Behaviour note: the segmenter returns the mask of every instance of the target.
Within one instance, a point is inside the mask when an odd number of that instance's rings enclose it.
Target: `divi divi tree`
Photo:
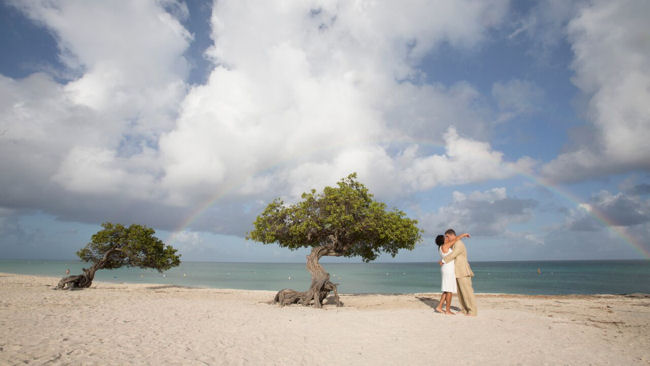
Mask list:
[[[307,306],[312,304],[316,307],[320,308],[324,299],[333,291],[337,305],[340,305],[336,284],[330,281],[330,276],[318,262],[323,256],[350,257],[360,256],[366,263],[375,259],[383,252],[395,256],[400,249],[413,249],[416,243],[421,240],[421,231],[417,226],[417,221],[406,217],[405,213],[397,209],[387,210],[386,204],[374,200],[366,187],[356,180],[356,174],[352,174],[337,183],[337,187],[325,187],[322,193],[318,193],[314,190],[308,193],[303,193],[301,201],[291,205],[286,205],[279,198],[272,201],[256,219],[254,223],[254,229],[248,234],[247,238],[267,244],[274,243],[292,250],[303,248],[312,248],[307,258],[307,269],[311,274],[312,280],[309,289],[303,292],[287,289],[279,290],[274,300],[281,305],[297,303]]]
[[[161,240],[154,236],[155,231],[148,227],[134,224],[127,227],[120,224],[114,224],[107,222],[102,224],[103,229],[93,235],[90,242],[76,254],[84,261],[93,263],[89,268],[84,268],[82,274],[63,277],[55,288],[60,289],[74,289],[87,288],[91,286],[96,271],[102,269],[115,269],[124,266],[131,267],[152,268],[162,272],[180,264],[180,255],[175,254],[177,250],[170,246],[164,244]]]

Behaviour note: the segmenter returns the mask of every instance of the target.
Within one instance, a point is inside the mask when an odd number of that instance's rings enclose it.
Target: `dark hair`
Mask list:
[[[456,232],[452,229],[451,228],[449,229],[444,233],[447,234],[454,234],[452,235],[456,236]]]
[[[444,244],[445,238],[443,235],[439,235],[435,238],[435,242],[439,247]]]

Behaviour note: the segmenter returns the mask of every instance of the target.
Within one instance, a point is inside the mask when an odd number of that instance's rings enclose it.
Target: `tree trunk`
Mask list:
[[[306,291],[300,292],[290,289],[284,289],[279,291],[274,298],[274,303],[278,303],[282,306],[296,303],[300,303],[304,306],[308,306],[312,304],[318,308],[322,308],[322,302],[328,295],[332,291],[334,291],[337,306],[341,306],[337,290],[337,284],[331,282],[329,275],[319,263],[319,259],[323,256],[327,255],[334,256],[341,256],[337,252],[326,246],[320,246],[312,249],[312,251],[307,257],[306,269],[311,273],[312,279],[310,288]]]
[[[69,290],[86,288],[90,287],[94,278],[95,272],[99,269],[97,263],[88,269],[83,268],[83,274],[79,275],[68,276],[61,279],[55,289],[65,289]]]
[[[83,267],[83,274],[79,275],[68,276],[61,279],[57,285],[54,289],[65,289],[69,290],[87,288],[91,286],[96,271],[103,268],[109,258],[113,253],[122,251],[118,248],[114,248],[107,251],[99,262],[95,263],[94,265],[87,269]]]

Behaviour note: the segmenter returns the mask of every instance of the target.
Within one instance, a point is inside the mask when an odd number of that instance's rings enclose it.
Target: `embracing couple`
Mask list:
[[[452,294],[458,292],[459,301],[464,315],[477,316],[477,310],[472,283],[472,278],[474,275],[469,265],[467,257],[467,251],[465,246],[461,239],[466,237],[469,238],[470,234],[463,234],[456,236],[454,229],[450,229],[445,232],[445,235],[438,235],[435,240],[438,247],[439,253],[442,259],[438,262],[441,266],[442,284],[442,297],[435,311],[442,313],[444,304],[446,303],[446,309],[445,314],[455,315],[451,311],[451,304]]]

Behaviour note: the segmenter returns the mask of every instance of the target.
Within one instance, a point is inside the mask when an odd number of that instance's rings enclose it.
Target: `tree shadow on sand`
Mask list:
[[[439,304],[440,301],[437,299],[435,299],[427,297],[416,296],[416,298],[433,309],[435,310]],[[461,311],[461,309],[455,306],[451,306],[451,309],[457,312]]]
[[[331,295],[324,299],[322,304],[323,306],[327,305],[329,306],[330,305],[337,306],[337,300],[335,295]],[[278,303],[274,300],[271,300],[263,302],[260,303],[265,303],[271,305],[275,305]],[[339,300],[340,307],[341,306],[345,305],[344,304],[343,302]],[[301,306],[299,305],[291,304],[293,305],[286,305],[289,306]]]
[[[177,285],[156,285],[152,286],[146,287],[146,289],[150,290],[154,290],[173,289],[196,289],[196,287],[187,286]]]

